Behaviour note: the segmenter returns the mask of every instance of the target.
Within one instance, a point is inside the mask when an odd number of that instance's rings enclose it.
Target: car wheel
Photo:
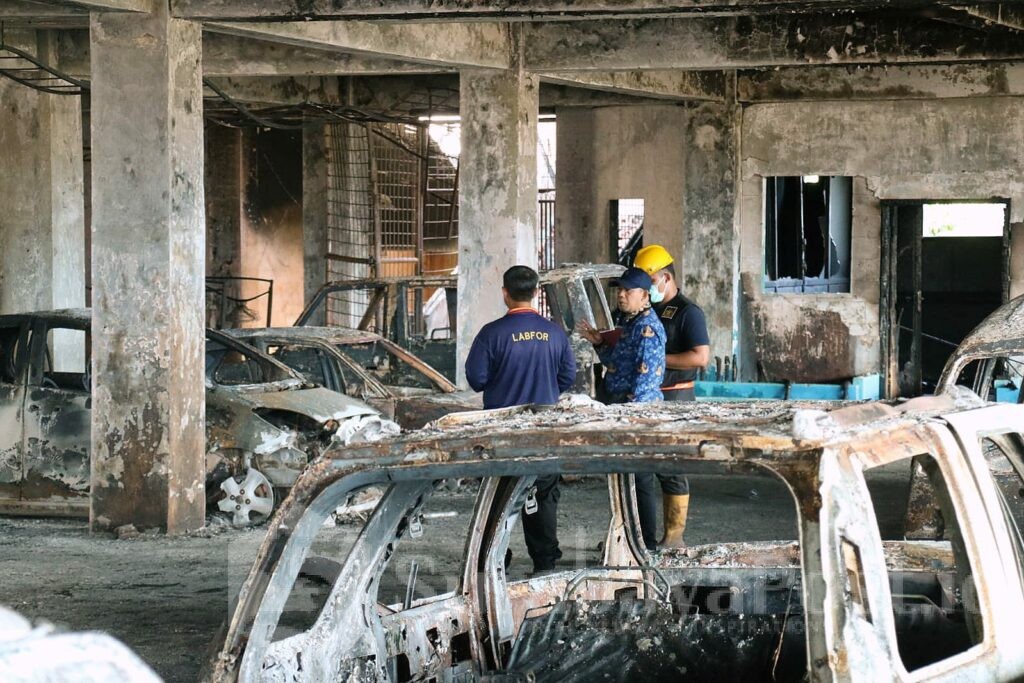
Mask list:
[[[228,477],[219,486],[225,495],[217,504],[218,508],[232,517],[232,523],[239,526],[262,523],[268,520],[275,506],[275,494],[272,485],[265,475],[255,468],[249,468],[241,474]]]

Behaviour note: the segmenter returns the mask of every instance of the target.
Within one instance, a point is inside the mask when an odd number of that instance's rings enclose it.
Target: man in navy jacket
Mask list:
[[[560,394],[572,387],[576,372],[575,358],[567,336],[561,327],[540,315],[531,305],[538,289],[539,277],[531,267],[516,265],[504,272],[502,292],[508,314],[484,326],[474,340],[465,364],[466,379],[474,390],[483,392],[484,407],[488,409],[527,404],[556,404]],[[553,569],[556,561],[561,555],[557,538],[558,475],[538,476],[535,485],[538,508],[535,513],[522,515],[526,544],[536,572]]]

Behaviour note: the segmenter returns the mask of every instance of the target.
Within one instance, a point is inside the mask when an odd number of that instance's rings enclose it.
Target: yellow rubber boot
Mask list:
[[[689,503],[689,494],[677,495],[663,494],[663,515],[665,533],[658,546],[664,548],[686,548],[683,538],[687,520]]]

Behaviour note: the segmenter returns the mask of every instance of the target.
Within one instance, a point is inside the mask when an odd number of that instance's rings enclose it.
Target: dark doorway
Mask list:
[[[914,396],[933,391],[945,362],[967,333],[1008,297],[1008,201],[994,200],[986,202],[889,201],[883,203],[881,315],[883,368],[886,396]]]

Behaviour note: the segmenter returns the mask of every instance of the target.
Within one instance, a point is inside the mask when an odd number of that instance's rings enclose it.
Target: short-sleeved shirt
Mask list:
[[[704,313],[698,305],[683,296],[680,291],[673,298],[655,305],[653,307],[665,329],[666,341],[666,354],[682,353],[703,345],[710,345]],[[697,369],[693,368],[685,370],[671,369],[666,370],[663,386],[667,387],[695,380],[697,376]]]
[[[630,402],[650,402],[663,400],[661,388],[665,371],[665,331],[653,309],[645,309],[624,323],[622,333],[618,341],[613,347],[601,346],[597,350],[605,369],[604,388],[610,396],[621,397]]]
[[[466,380],[475,391],[482,391],[484,407],[488,409],[528,404],[556,404],[560,394],[573,386],[576,373],[576,362],[568,337],[561,327],[529,308],[512,309],[503,317],[485,325],[474,340],[465,364]]]

